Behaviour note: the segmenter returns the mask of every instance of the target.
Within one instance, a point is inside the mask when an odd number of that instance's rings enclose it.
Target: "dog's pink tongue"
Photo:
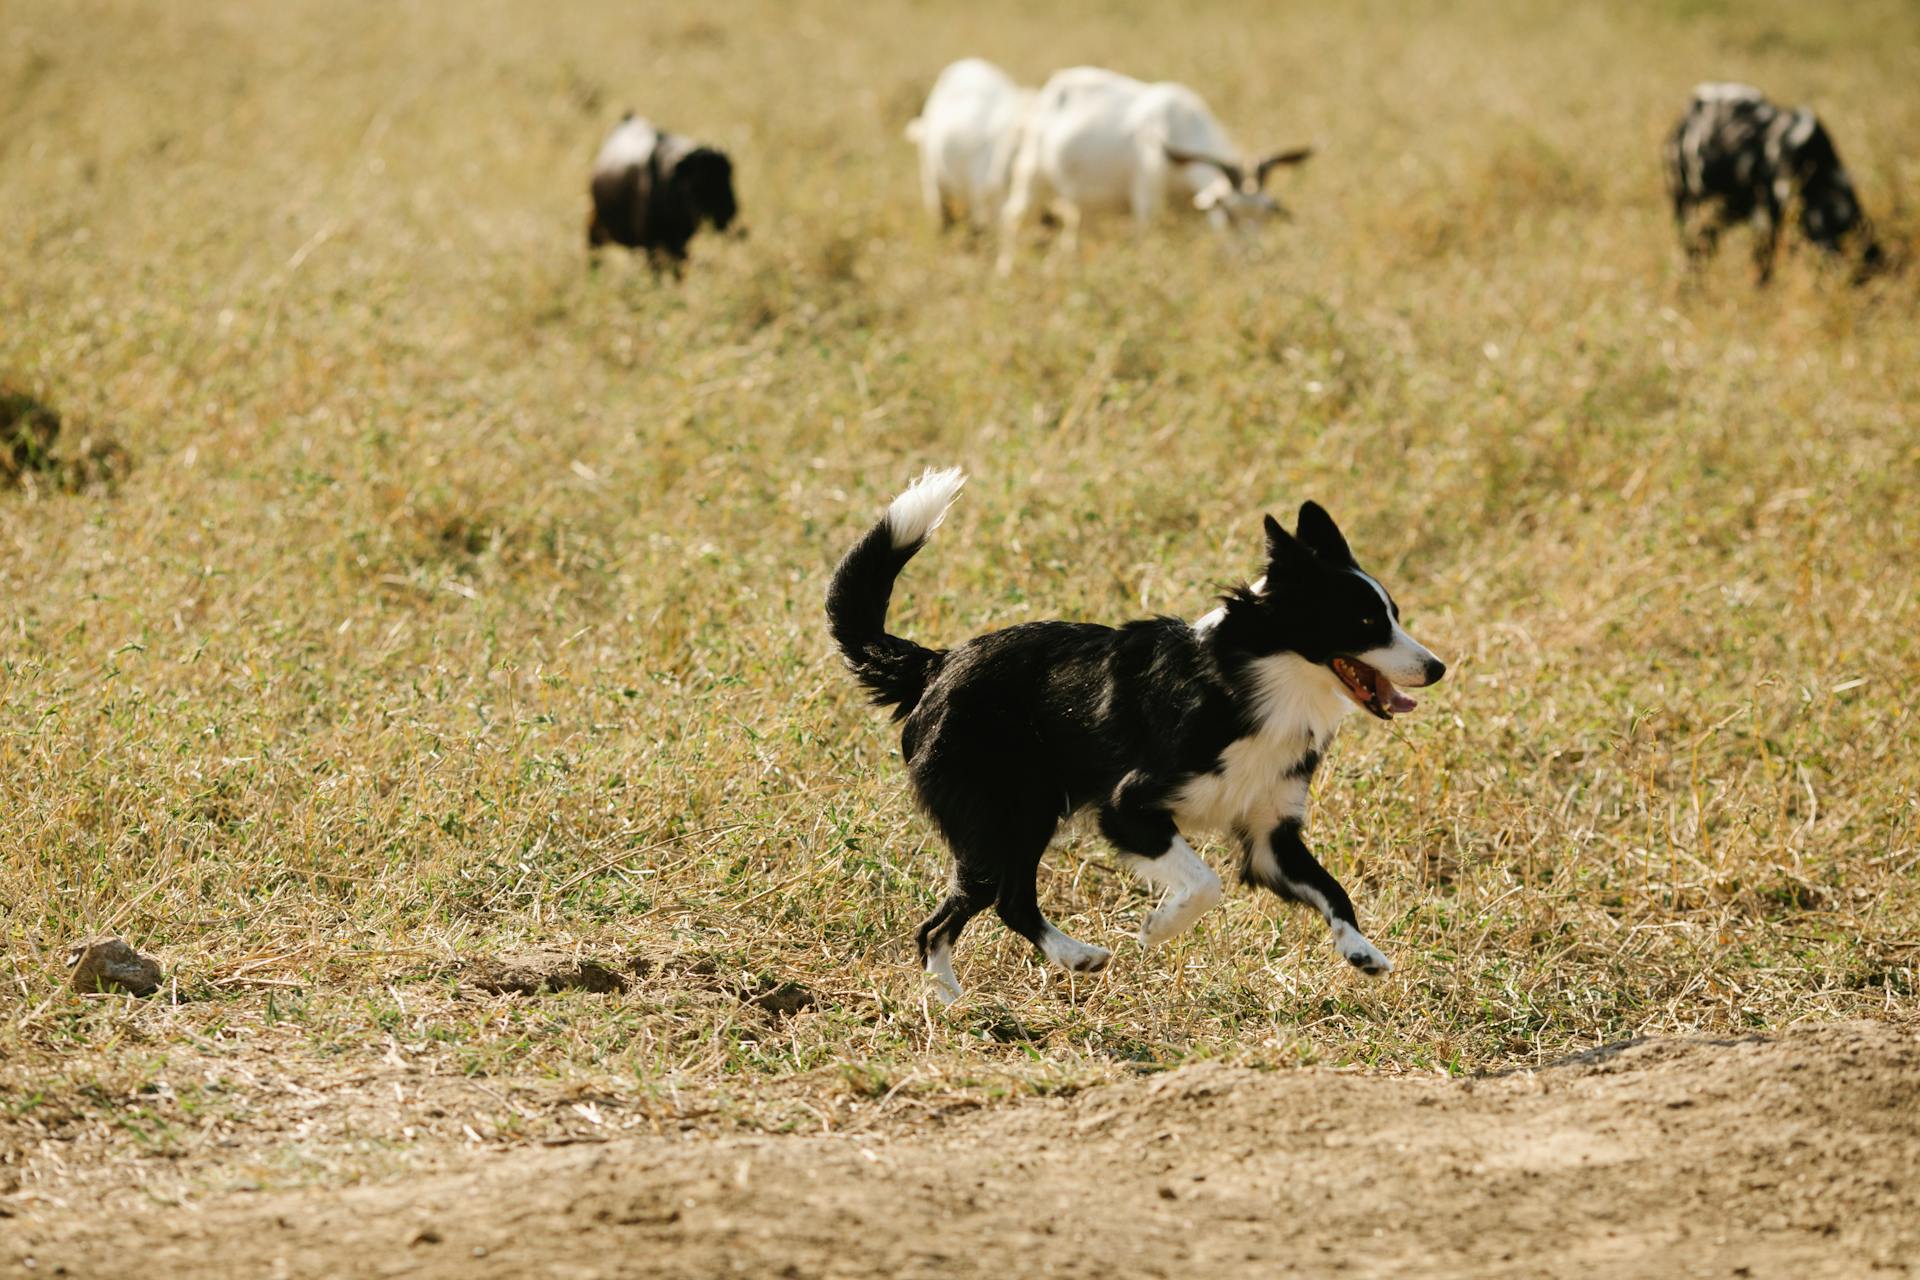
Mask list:
[[[1407,712],[1417,708],[1417,701],[1402,692],[1384,675],[1376,672],[1376,696],[1391,714],[1398,714]]]

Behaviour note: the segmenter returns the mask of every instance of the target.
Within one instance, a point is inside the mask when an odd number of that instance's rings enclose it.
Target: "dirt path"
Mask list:
[[[779,1277],[1435,1275],[1470,1276],[1802,1276],[1906,1273],[1920,1264],[1920,1032],[1857,1023],[1747,1041],[1663,1041],[1603,1050],[1538,1073],[1472,1082],[1324,1072],[1272,1074],[1199,1066],[1134,1084],[918,1126],[833,1137],[629,1141],[507,1153],[462,1169],[393,1185],[228,1198],[200,1206],[76,1224],[38,1216],[0,1224],[0,1267],[64,1276],[345,1276]]]

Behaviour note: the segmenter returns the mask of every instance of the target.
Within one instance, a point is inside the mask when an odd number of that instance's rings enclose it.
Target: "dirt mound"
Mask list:
[[[184,1276],[933,1276],[993,1273],[1127,1276],[1356,1275],[1801,1276],[1907,1272],[1920,1257],[1920,1033],[1886,1025],[1840,1025],[1765,1040],[1640,1042],[1598,1050],[1544,1071],[1466,1081],[1321,1071],[1276,1074],[1203,1066],[1083,1095],[881,1130],[824,1136],[687,1141],[662,1138],[512,1153],[397,1185],[226,1198],[192,1210],[66,1223],[52,1218],[16,1222],[0,1262],[44,1274]]]
[[[648,975],[653,967],[644,957],[585,957],[550,951],[530,951],[498,956],[481,956],[468,961],[461,976],[474,990],[491,995],[534,995],[580,989],[600,995],[625,991],[632,981]]]

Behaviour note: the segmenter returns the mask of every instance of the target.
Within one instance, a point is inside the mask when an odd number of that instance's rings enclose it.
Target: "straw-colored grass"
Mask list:
[[[1625,1035],[1909,1015],[1920,957],[1916,720],[1920,339],[1913,272],[1855,289],[1800,252],[1757,294],[1739,236],[1696,288],[1685,286],[1659,180],[1659,139],[1696,79],[1740,77],[1822,110],[1889,240],[1911,244],[1920,184],[1920,17],[1909,5],[1152,5],[445,5],[10,0],[0,30],[0,377],[121,442],[135,463],[115,489],[0,491],[0,1178],[52,1189],[112,1154],[196,1155],[238,1141],[260,1183],[376,1171],[432,1146],[692,1123],[804,1126],[1087,1083],[1200,1058],[1468,1071],[1534,1063]],[[1042,901],[1072,933],[1118,946],[1100,979],[1053,976],[988,916],[960,947],[967,1002],[929,1010],[910,953],[946,863],[905,793],[894,733],[845,678],[822,630],[824,574],[894,490],[925,464],[966,465],[966,497],[900,587],[897,629],[934,644],[1027,618],[1199,614],[1219,585],[1257,572],[1260,512],[1322,500],[1454,673],[1393,727],[1353,724],[1320,774],[1311,837],[1400,968],[1378,983],[1349,972],[1310,915],[1243,892],[1164,953],[1127,942],[1144,898],[1084,832],[1055,849]],[[1186,219],[1145,239],[1092,225],[1078,261],[1047,257],[1037,230],[1007,282],[984,246],[927,227],[901,129],[943,62],[976,51],[1030,79],[1083,60],[1196,84],[1249,148],[1312,141],[1321,153],[1282,189],[1299,218],[1237,258]],[[657,284],[637,261],[584,270],[584,164],[627,104],[732,150],[750,239],[700,239],[684,285]],[[625,995],[485,996],[459,977],[482,958],[538,947],[649,962]],[[176,984],[147,1002],[64,992],[63,945],[110,930],[159,955]],[[790,1017],[750,1001],[785,982],[813,998]]]

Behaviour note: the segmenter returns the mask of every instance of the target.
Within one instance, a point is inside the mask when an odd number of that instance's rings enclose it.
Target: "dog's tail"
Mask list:
[[[885,514],[843,558],[834,572],[825,603],[831,632],[851,670],[879,704],[894,707],[896,720],[911,712],[945,655],[885,631],[886,616],[894,580],[942,519],[964,483],[964,473],[957,468],[927,471],[888,506]]]

